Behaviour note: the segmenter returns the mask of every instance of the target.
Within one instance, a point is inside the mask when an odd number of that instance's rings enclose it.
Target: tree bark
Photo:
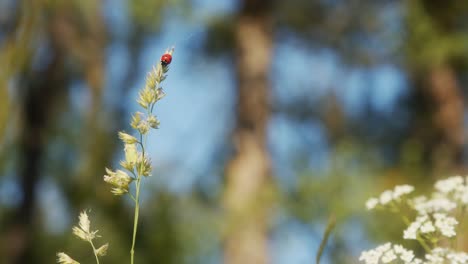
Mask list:
[[[11,233],[9,235],[13,242],[9,244],[10,249],[11,263],[29,263],[32,259],[31,254],[33,241],[32,240],[34,225],[34,213],[37,202],[36,191],[36,187],[40,178],[41,170],[41,160],[44,153],[46,141],[46,130],[49,125],[51,111],[64,89],[63,56],[59,54],[54,54],[53,60],[47,68],[37,76],[25,81],[22,108],[22,117],[23,123],[19,140],[21,151],[20,165],[18,171],[22,194],[22,201],[17,211]]]
[[[438,2],[425,0],[409,2],[408,26],[409,30],[408,39],[410,49],[408,53],[414,85],[416,89],[411,102],[416,112],[414,126],[414,133],[413,138],[418,142],[423,150],[424,158],[433,175],[440,175],[450,173],[463,173],[465,169],[463,153],[466,139],[464,133],[464,104],[462,89],[458,81],[456,61],[460,59],[460,55],[444,47],[444,43],[448,40],[453,43],[462,41],[456,37],[460,31],[456,17],[451,14],[455,12],[465,12],[462,7],[458,6],[459,1],[446,1],[442,4]],[[435,44],[425,40],[440,41],[438,49],[445,50],[444,56],[437,56]],[[421,24],[427,24],[429,29],[422,30]]]
[[[65,64],[66,58],[72,51],[70,39],[70,33],[74,31],[74,26],[64,19],[65,15],[60,11],[66,11],[64,6],[49,10],[47,18],[43,20],[37,19],[44,14],[45,8],[42,4],[23,2],[21,16],[28,14],[35,18],[24,18],[30,27],[31,39],[42,33],[47,42],[48,55],[50,60],[37,70],[31,65],[29,60],[19,67],[17,72],[21,90],[21,124],[19,138],[20,157],[18,167],[18,175],[21,188],[22,200],[11,221],[11,226],[7,233],[5,240],[8,248],[6,259],[7,263],[31,263],[34,258],[33,240],[36,235],[37,227],[36,215],[37,199],[36,187],[43,173],[43,158],[47,148],[48,137],[47,132],[54,120],[59,105],[66,97],[66,88],[68,80]],[[27,55],[32,56],[39,52],[28,49]],[[94,75],[94,80],[103,78]],[[97,69],[101,65],[97,65],[93,70]],[[75,46],[79,41],[73,41]],[[93,50],[89,53],[98,52]]]
[[[226,172],[227,179],[224,200],[228,215],[229,225],[225,242],[225,263],[232,264],[267,263],[267,240],[266,205],[262,196],[269,180],[270,166],[269,156],[266,147],[266,137],[267,125],[270,114],[269,75],[272,47],[272,26],[270,14],[271,1],[244,0],[235,29],[235,43],[237,51],[237,75],[238,83],[237,124],[233,136],[236,153],[227,165]]]
[[[427,81],[427,93],[433,107],[432,120],[436,133],[437,140],[433,155],[434,164],[436,169],[444,170],[448,169],[459,173],[463,166],[463,151],[465,143],[464,129],[463,125],[464,121],[464,103],[460,88],[455,74],[453,68],[447,65],[441,66],[433,67],[430,71]]]

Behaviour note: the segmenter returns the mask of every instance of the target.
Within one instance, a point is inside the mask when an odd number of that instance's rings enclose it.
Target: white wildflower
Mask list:
[[[364,261],[367,264],[378,264],[379,260],[383,253],[387,251],[391,247],[391,243],[386,243],[374,249],[362,252],[360,257],[359,259],[360,261]]]
[[[414,254],[413,251],[405,249],[403,246],[399,245],[394,245],[394,249],[396,254],[400,255],[400,259],[407,263],[411,262],[414,258]]]
[[[383,263],[389,263],[398,258],[397,257],[394,252],[391,248],[391,250],[389,250],[383,254],[382,259],[381,259]]]
[[[405,263],[421,263],[420,260],[415,259],[413,251],[405,249],[402,245],[393,245],[393,247],[391,243],[386,243],[374,249],[362,252],[359,260],[363,261],[367,264],[389,263],[397,260],[401,260]]]
[[[406,194],[408,194],[414,191],[414,187],[410,185],[399,185],[394,188],[393,195],[393,199],[397,199]]]
[[[366,202],[366,207],[368,210],[372,210],[373,209],[378,205],[379,201],[379,199],[373,197],[369,199]]]
[[[445,256],[447,252],[446,251],[448,250],[441,248],[434,248],[433,250],[425,255],[426,263],[433,264],[442,263],[440,264],[444,263]]]
[[[461,264],[465,264],[468,263],[468,254],[464,252],[451,252],[447,254],[447,259],[451,261],[451,263]]]
[[[436,229],[431,221],[428,221],[426,222],[420,226],[420,229],[421,233],[425,234],[426,233],[430,233],[436,231]]]
[[[446,194],[456,190],[459,186],[463,185],[463,178],[460,176],[455,176],[446,179],[437,181],[435,184],[435,188],[439,191]]]
[[[391,202],[394,201],[400,201],[401,197],[412,192],[414,189],[414,187],[409,185],[400,185],[393,188],[395,189],[392,190],[386,190],[380,194],[379,198],[371,198],[366,201],[366,208],[369,210],[373,209],[378,205],[386,205]]]
[[[434,224],[437,229],[441,232],[441,234],[447,237],[452,237],[456,235],[455,228],[455,227],[458,223],[458,222],[455,218],[445,215],[447,214],[436,213],[438,214],[434,214],[435,224]]]
[[[458,187],[455,192],[454,191],[453,198],[458,202],[459,202],[464,205],[468,205],[468,178],[467,176],[465,184],[463,185],[458,186]]]
[[[437,247],[432,250],[432,251],[425,255],[426,260],[427,260],[426,264],[439,264],[443,263],[458,264],[464,264],[468,263],[468,254],[464,252],[458,252],[454,251],[451,249],[447,248],[443,248]]]
[[[421,227],[426,221],[430,221],[428,216],[426,215],[421,215],[423,216],[418,216],[414,222],[412,222],[404,232],[403,238],[406,239],[416,239],[418,231]]]
[[[403,239],[425,240],[427,242],[439,244],[440,237],[446,237],[451,238],[457,235],[455,228],[459,222],[453,217],[448,214],[456,209],[468,205],[468,176],[464,178],[459,176],[455,176],[444,180],[437,181],[435,185],[436,191],[428,197],[424,196],[420,196],[407,201],[412,208],[417,211],[418,215],[414,221],[410,223],[403,233]],[[468,253],[462,252],[456,252],[449,248],[441,248],[437,247],[427,252],[424,260],[415,258],[413,251],[407,250],[399,245],[394,245],[387,243],[374,249],[362,252],[359,260],[368,264],[391,263],[418,264],[468,264]],[[369,210],[376,208],[392,209],[406,201],[402,197],[414,191],[414,187],[409,185],[400,185],[391,190],[387,190],[381,193],[378,198],[372,197],[366,201],[366,208]]]
[[[422,196],[411,200],[411,204],[415,210],[417,210],[419,214],[424,214],[440,212],[447,212],[451,211],[456,208],[457,204],[449,199],[445,197],[439,196],[441,197],[435,197],[428,200],[426,197]]]
[[[425,234],[437,232],[437,231],[444,236],[448,237],[452,237],[456,235],[455,231],[455,227],[458,223],[456,219],[452,217],[447,216],[446,214],[437,213],[433,215],[434,221],[427,215],[418,216],[415,221],[410,224],[406,230],[404,230],[403,237],[405,239],[417,239],[418,233]]]
[[[403,238],[406,239],[416,239],[417,237],[417,232],[421,225],[423,220],[421,218],[417,218],[416,221],[412,222],[408,227],[408,228],[404,230],[403,234]]]
[[[392,202],[393,196],[393,192],[389,190],[384,191],[380,196],[380,200],[379,198],[381,204],[384,205],[390,202],[391,200]]]

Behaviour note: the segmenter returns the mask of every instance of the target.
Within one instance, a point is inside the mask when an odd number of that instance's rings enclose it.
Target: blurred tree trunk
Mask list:
[[[11,221],[11,226],[6,238],[8,249],[7,263],[31,263],[36,259],[33,252],[38,250],[33,248],[34,240],[39,230],[36,218],[37,197],[36,192],[37,185],[44,171],[43,161],[47,150],[47,145],[51,138],[47,132],[53,124],[63,102],[67,100],[67,83],[71,75],[66,66],[66,59],[75,58],[83,64],[85,78],[91,89],[92,100],[89,117],[91,123],[97,123],[97,120],[91,118],[98,112],[100,97],[104,74],[103,69],[102,45],[103,41],[102,26],[99,13],[98,4],[78,6],[75,2],[46,6],[40,3],[23,2],[21,6],[20,20],[32,21],[30,11],[37,20],[27,23],[32,29],[30,33],[34,35],[44,34],[43,39],[45,44],[48,61],[40,67],[33,67],[31,58],[26,59],[24,65],[18,66],[18,78],[21,90],[21,124],[19,137],[20,157],[18,172],[22,196],[21,203]],[[43,55],[40,50],[27,50],[30,57]],[[86,20],[77,18],[87,12],[91,15],[89,24],[85,24]],[[92,31],[91,33],[83,35],[86,30]],[[38,42],[35,38],[30,37],[34,41]],[[81,24],[75,23],[80,20]],[[46,12],[47,16],[43,17]]]
[[[54,56],[49,66],[41,74],[43,78],[37,79],[28,79],[24,87],[25,92],[22,105],[23,124],[20,137],[21,157],[19,173],[22,193],[22,201],[15,217],[12,238],[15,243],[11,244],[12,263],[31,263],[32,258],[31,256],[34,222],[34,210],[36,206],[36,187],[40,177],[41,165],[41,157],[43,156],[45,147],[46,131],[50,120],[49,115],[51,110],[57,101],[60,91],[64,89],[63,58],[61,54],[57,53]]]
[[[463,152],[466,143],[464,127],[464,103],[462,90],[458,79],[455,61],[459,60],[462,56],[458,47],[465,45],[465,38],[459,38],[456,18],[464,17],[459,13],[466,13],[468,6],[455,0],[442,2],[422,0],[414,0],[409,2],[408,24],[409,32],[408,37],[410,67],[415,88],[411,103],[416,112],[414,125],[415,129],[413,137],[418,141],[423,151],[424,159],[428,164],[432,175],[445,175],[449,173],[461,173],[465,171]]]
[[[431,67],[428,71],[419,76],[417,83],[418,94],[420,98],[415,100],[422,100],[423,108],[430,112],[428,118],[420,117],[429,123],[420,127],[419,133],[426,134],[420,137],[428,141],[424,143],[427,148],[426,155],[431,168],[435,174],[446,174],[448,170],[451,173],[459,173],[463,171],[463,150],[465,145],[464,126],[464,105],[463,96],[453,67],[446,64]]]
[[[269,82],[268,77],[270,68],[272,47],[272,26],[270,14],[271,1],[253,0],[243,0],[235,31],[235,43],[237,51],[237,66],[238,91],[237,114],[237,126],[234,132],[234,141],[236,153],[228,165],[226,173],[227,179],[224,200],[230,222],[225,245],[225,262],[229,264],[267,263],[267,241],[266,204],[262,202],[262,194],[265,190],[269,180],[270,166],[269,156],[266,147],[266,134],[270,111],[270,105]]]
[[[31,65],[32,57],[34,53],[28,46],[35,36],[35,30],[40,27],[39,16],[41,9],[41,4],[34,3],[29,6],[24,2],[20,2],[18,6],[18,20],[15,31],[18,35],[12,34],[6,39],[7,45],[3,60],[8,66],[2,77],[2,85],[6,86],[11,75],[17,77],[19,99],[20,123],[18,139],[19,147],[19,157],[17,173],[21,191],[21,201],[12,218],[6,220],[9,227],[0,242],[5,246],[5,254],[2,260],[8,263],[31,263],[31,257],[33,248],[34,212],[36,205],[36,186],[39,180],[42,154],[43,154],[46,134],[46,129],[49,120],[48,115],[59,94],[57,90],[62,89],[63,65],[61,54],[53,54],[48,64],[40,70],[34,72]]]
[[[22,197],[20,205],[13,220],[13,226],[9,235],[9,239],[12,243],[8,244],[10,248],[9,252],[11,263],[31,263],[32,259],[32,250],[34,227],[34,212],[37,202],[36,191],[36,187],[40,177],[41,165],[41,158],[44,154],[47,135],[46,131],[50,121],[51,112],[59,98],[63,96],[64,84],[64,60],[63,55],[59,50],[55,50],[48,65],[39,72],[24,72],[24,78],[21,84],[23,93],[21,106],[22,126],[20,130],[19,140],[20,148],[20,158],[18,171],[18,175],[20,179]]]

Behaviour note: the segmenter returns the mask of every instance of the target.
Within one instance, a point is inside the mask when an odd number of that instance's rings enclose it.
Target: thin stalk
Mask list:
[[[427,244],[424,239],[424,238],[417,234],[416,239],[426,252],[430,252],[431,250],[431,248]],[[402,215],[401,216],[402,218],[404,223],[408,226],[410,225],[410,221],[409,220],[406,216]]]
[[[131,264],[134,264],[134,256],[136,240],[136,236],[138,227],[139,209],[139,202],[140,190],[141,178],[142,174],[138,173],[136,181],[136,193],[134,199],[135,203],[134,218],[134,222],[132,240],[132,245],[130,253],[131,255]],[[140,134],[140,142],[142,153],[142,158],[146,157],[145,156],[145,152],[143,136],[144,135]],[[140,165],[140,171],[142,171],[143,162]]]
[[[321,242],[318,252],[316,256],[316,264],[319,264],[322,255],[326,245],[329,237],[336,223],[336,219],[334,215],[331,215],[329,218],[326,229]]]
[[[137,229],[138,225],[139,211],[139,200],[140,188],[141,176],[139,175],[137,179],[136,186],[135,206],[134,217],[134,223],[132,241],[132,245],[130,253],[131,253],[131,264],[134,264],[134,250],[135,246]]]
[[[89,241],[92,247],[93,251],[96,261],[97,264],[99,264],[99,259],[96,253],[96,249],[91,239],[90,241]]]
[[[138,227],[139,209],[139,204],[140,188],[141,182],[144,163],[144,159],[146,159],[145,149],[145,145],[147,134],[143,135],[141,131],[139,136],[140,140],[137,143],[140,145],[142,154],[141,159],[142,159],[139,170],[137,169],[136,181],[135,186],[136,190],[135,191],[135,196],[129,193],[130,196],[135,203],[134,218],[133,232],[132,239],[132,244],[130,252],[131,256],[131,264],[134,264],[134,257],[136,238],[137,231]],[[148,116],[152,115],[153,107],[154,109],[155,102],[146,107],[146,111]],[[159,88],[160,81],[157,81],[155,86]],[[162,67],[160,63],[157,67]],[[163,71],[163,68],[158,70]]]
[[[424,239],[424,238],[419,235],[417,235],[416,239],[425,250],[426,252],[430,252],[431,250],[431,248],[427,244]]]

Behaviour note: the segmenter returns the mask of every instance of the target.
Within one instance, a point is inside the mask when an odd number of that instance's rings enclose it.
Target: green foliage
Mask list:
[[[411,67],[416,68],[427,68],[433,65],[439,65],[449,62],[454,59],[467,59],[468,47],[466,44],[468,40],[468,33],[463,30],[456,30],[455,28],[447,29],[437,19],[433,14],[431,15],[425,7],[422,1],[416,1],[407,1],[406,21],[407,25],[406,39],[405,44],[407,57]],[[451,11],[443,10],[447,12],[455,11],[457,7],[454,7]]]

